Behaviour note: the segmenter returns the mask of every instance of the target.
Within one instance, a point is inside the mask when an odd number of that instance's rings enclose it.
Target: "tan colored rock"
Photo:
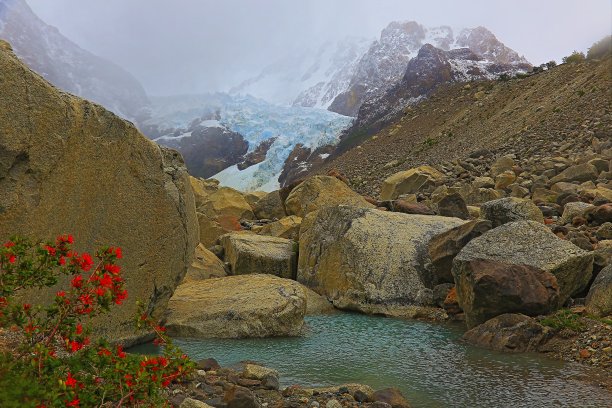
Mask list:
[[[559,221],[565,224],[571,223],[574,217],[583,217],[586,211],[592,208],[596,207],[588,203],[580,202],[570,202],[565,205],[562,215]]]
[[[495,181],[495,189],[500,189],[502,190],[506,188],[511,184],[514,183],[517,177],[513,170],[507,170],[503,172],[496,176]]]
[[[473,186],[477,188],[491,188],[495,187],[495,183],[496,184],[494,179],[490,177],[476,177],[472,183]]]
[[[268,193],[264,191],[252,191],[254,192],[249,192],[244,194],[244,197],[248,204],[254,209],[256,205],[259,201],[260,200],[269,194],[270,193]]]
[[[269,193],[265,196],[260,199],[253,208],[255,215],[257,219],[280,219],[286,216],[284,206],[279,191],[278,190]]]
[[[307,301],[306,315],[316,315],[332,313],[336,311],[332,303],[322,296],[307,287],[302,285]]]
[[[285,278],[291,279],[295,278],[297,262],[297,243],[287,239],[253,234],[232,233],[221,236],[220,242],[224,250],[224,259],[229,265],[231,275],[257,274],[269,274]]]
[[[306,298],[301,286],[297,282],[270,275],[241,275],[192,282],[179,286],[169,303],[166,324],[170,336],[209,338],[235,338],[252,337],[295,336],[300,334],[304,322],[303,318],[306,310]]]
[[[366,201],[365,198],[352,190],[343,182],[334,177],[328,176],[315,176],[306,180],[293,189],[285,201],[285,207],[288,215],[296,215],[303,218],[306,214],[319,209],[332,206],[345,205],[350,205],[365,208],[374,208],[374,206]]]
[[[576,194],[578,191],[579,186],[575,184],[566,182],[559,182],[552,185],[551,188],[552,191],[558,193],[572,193]]]
[[[444,179],[444,175],[433,167],[427,166],[422,166],[394,174],[386,179],[383,183],[380,196],[382,201],[396,199],[399,195],[416,193],[435,186],[436,184]]]
[[[272,236],[289,239],[296,241],[298,240],[299,236],[300,227],[302,222],[302,218],[297,216],[291,215],[293,216],[284,217],[277,221],[264,225],[258,233],[261,235],[265,235]]]
[[[243,194],[229,187],[220,187],[218,190],[206,196],[203,202],[198,208],[198,221],[200,229],[200,241],[205,247],[209,247],[215,244],[220,236],[229,232],[241,230],[240,219],[254,219],[255,217],[250,206],[246,200]]]
[[[596,316],[603,317],[612,315],[612,265],[609,265],[600,271],[593,283],[588,293],[586,300],[586,309],[588,313]]]
[[[267,367],[256,364],[246,363],[243,368],[243,372],[242,373],[244,378],[258,380],[263,380],[269,376],[274,376],[278,377],[279,375],[278,371]]]
[[[189,398],[185,398],[181,403],[178,408],[213,408],[213,407],[201,401],[195,399]]]
[[[480,218],[481,210],[480,212],[480,207],[474,206],[467,206],[468,211],[471,218],[475,219]]]
[[[427,242],[433,236],[465,222],[456,218],[395,213],[347,206],[327,207],[319,211],[311,226],[300,234],[300,252],[297,280],[328,298],[337,308],[373,312],[372,305],[417,305],[429,303],[422,298],[427,289],[426,282]]]
[[[583,189],[580,190],[580,195],[592,199],[592,200],[599,199],[607,200],[608,202],[612,202],[612,190],[604,187],[598,186],[597,188]]]
[[[223,262],[215,255],[201,244],[196,247],[194,259],[185,276],[183,282],[202,280],[213,278],[223,277],[227,275]]]
[[[559,193],[543,188],[535,188],[532,193],[531,200],[535,203],[544,203],[546,204],[555,203]]]
[[[550,181],[551,183],[566,182],[584,182],[591,181],[597,179],[598,172],[596,167],[591,164],[587,163],[583,163],[578,165],[570,166],[554,177],[552,177]]]
[[[119,261],[125,276],[128,299],[111,313],[95,318],[93,322],[94,333],[118,341],[134,341],[133,318],[137,312],[136,299],[152,300],[151,308],[157,317],[164,309],[177,284],[183,278],[192,259],[198,236],[194,196],[183,160],[176,151],[163,148],[147,139],[131,124],[98,105],[59,91],[19,61],[4,41],[0,44],[0,76],[0,243],[15,234],[35,239],[53,239],[59,234],[70,233],[74,235],[77,251],[93,251],[101,245],[122,246],[124,258]],[[30,295],[37,303],[52,300],[59,287],[69,287],[69,276],[62,276],[57,286],[33,291]]]
[[[503,172],[512,170],[515,163],[513,158],[508,156],[504,156],[499,158],[492,164],[490,172],[492,177],[496,177]]]
[[[219,183],[216,179],[203,179],[190,176],[189,179],[195,196],[196,208],[198,208],[206,201],[206,197],[211,194],[217,191]]]

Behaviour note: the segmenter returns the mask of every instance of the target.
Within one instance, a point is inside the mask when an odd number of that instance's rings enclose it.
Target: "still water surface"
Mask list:
[[[460,326],[450,326],[348,313],[340,313],[330,315],[306,317],[308,329],[304,337],[295,338],[242,339],[238,340],[200,339],[177,339],[176,343],[193,359],[213,357],[223,365],[230,365],[243,360],[254,360],[279,371],[282,385],[326,386],[352,382],[364,383],[376,388],[395,386],[402,390],[414,407],[588,407],[599,408],[612,407],[612,394],[588,381],[594,372],[586,367],[549,359],[537,354],[510,354],[498,353],[468,346],[459,340],[463,331]],[[152,345],[132,349],[136,352],[150,352]]]

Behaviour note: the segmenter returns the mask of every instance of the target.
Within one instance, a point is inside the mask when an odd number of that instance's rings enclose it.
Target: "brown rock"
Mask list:
[[[381,190],[381,201],[396,199],[400,194],[407,194],[416,193],[435,186],[437,182],[443,179],[444,175],[434,168],[430,166],[421,166],[419,167],[397,173],[387,178],[383,183]]]
[[[281,198],[279,190],[267,194],[258,201],[257,201],[253,207],[254,216],[258,219],[270,219],[268,220],[279,219],[285,217],[284,205]]]
[[[399,389],[395,388],[384,388],[386,389],[376,390],[372,396],[372,402],[383,402],[389,404],[393,408],[410,408],[410,405]]]
[[[225,268],[223,263],[217,256],[207,249],[205,248],[203,244],[199,244],[196,248],[194,258],[183,281],[184,282],[195,280],[202,280],[206,279],[226,276]]]
[[[552,335],[550,329],[540,324],[534,319],[521,314],[503,314],[487,321],[471,329],[464,334],[463,339],[474,345],[498,351],[511,352],[519,352],[536,351],[540,345],[546,342]]]
[[[474,238],[479,236],[492,228],[491,222],[484,220],[475,220],[471,221],[435,236],[429,242],[428,247],[428,251],[431,261],[431,266],[430,271],[432,275],[432,285],[446,282],[450,283],[454,283],[452,272],[452,263],[454,258],[465,245]]]
[[[435,215],[435,212],[425,205],[421,203],[412,203],[407,201],[401,200],[396,200],[392,202],[392,211],[408,214],[434,215]]]
[[[457,292],[461,307],[465,313],[468,327],[473,327],[493,317],[506,313],[522,313],[533,316],[547,313],[556,309],[559,304],[559,288],[555,276],[549,272],[528,265],[516,265],[490,260],[475,259],[461,264],[461,272],[455,274]]]
[[[470,218],[470,213],[468,209],[465,201],[462,196],[458,193],[451,193],[442,198],[438,203],[438,211],[439,215],[444,216],[451,217],[455,217],[466,220]]]

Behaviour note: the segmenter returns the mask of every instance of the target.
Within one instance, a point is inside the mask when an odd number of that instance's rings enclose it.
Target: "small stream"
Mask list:
[[[279,371],[282,385],[325,386],[353,382],[368,384],[376,389],[391,386],[399,387],[414,407],[588,407],[599,408],[612,407],[612,394],[588,381],[594,373],[589,367],[552,360],[536,354],[508,354],[489,351],[469,346],[459,341],[464,329],[459,325],[445,325],[348,313],[307,317],[307,333],[304,337],[230,340],[208,339],[177,339],[176,343],[193,359],[213,357],[223,365],[228,365],[244,360],[253,360]],[[141,353],[154,352],[153,345],[143,345],[130,350]]]

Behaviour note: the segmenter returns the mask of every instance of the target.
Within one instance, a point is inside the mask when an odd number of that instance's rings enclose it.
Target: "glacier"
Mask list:
[[[234,164],[211,177],[219,180],[221,184],[242,191],[272,191],[279,188],[278,178],[290,153],[298,143],[313,149],[326,144],[334,144],[338,142],[340,133],[352,123],[353,119],[324,109],[295,106],[280,106],[249,95],[243,96],[234,96],[223,93],[209,94],[160,97],[151,97],[151,105],[148,119],[143,123],[147,126],[155,126],[161,135],[155,140],[167,142],[174,138],[188,137],[187,129],[194,120],[202,119],[201,126],[222,127],[242,135],[249,144],[249,152],[253,151],[261,142],[271,138],[276,138],[267,153],[265,160],[241,171]],[[215,119],[210,119],[213,112]]]

